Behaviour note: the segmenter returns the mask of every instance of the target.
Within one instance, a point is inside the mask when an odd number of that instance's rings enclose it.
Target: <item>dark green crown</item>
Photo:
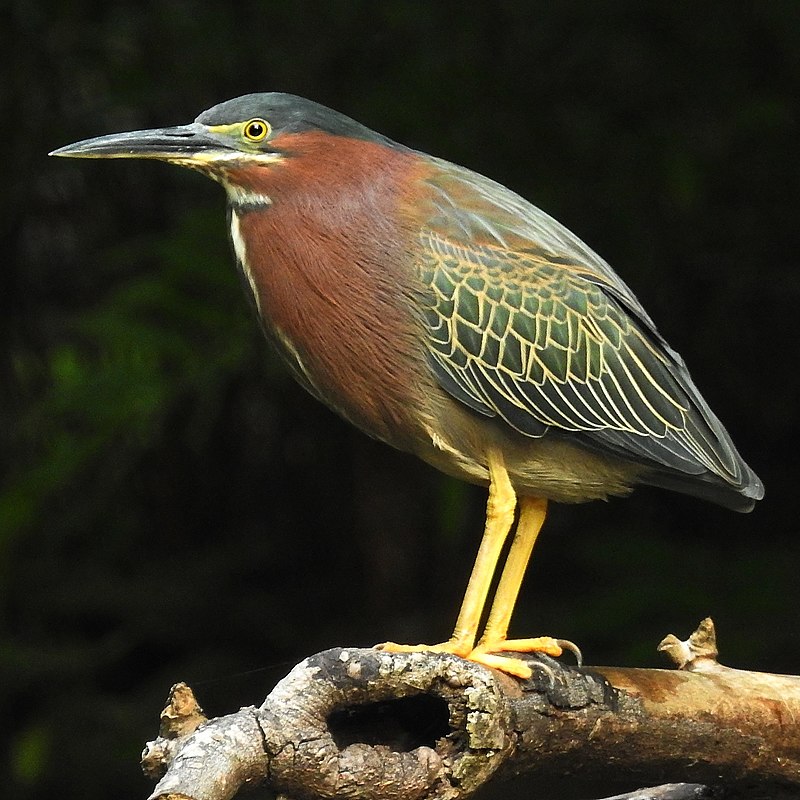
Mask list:
[[[287,133],[317,130],[333,135],[376,142],[391,146],[398,146],[386,137],[373,131],[345,115],[313,101],[294,95],[282,93],[255,93],[238,97],[218,104],[200,114],[195,121],[210,126],[225,125],[260,117],[268,122],[276,133]]]

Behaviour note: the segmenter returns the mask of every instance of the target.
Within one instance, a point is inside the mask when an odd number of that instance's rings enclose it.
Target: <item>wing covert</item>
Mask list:
[[[452,395],[483,415],[500,417],[526,436],[540,437],[552,429],[579,434],[590,445],[686,472],[729,472],[730,454],[723,451],[702,415],[698,415],[670,360],[671,351],[665,351],[600,283],[587,279],[584,268],[553,261],[540,252],[507,250],[496,244],[464,244],[427,229],[420,234],[424,256],[420,269],[427,290],[424,314],[428,332],[429,361],[441,385]]]

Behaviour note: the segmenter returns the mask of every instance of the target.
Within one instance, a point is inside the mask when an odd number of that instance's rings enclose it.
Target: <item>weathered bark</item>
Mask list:
[[[228,800],[243,786],[263,783],[273,790],[294,799],[348,797],[362,800],[453,800],[466,797],[488,781],[527,772],[540,784],[548,779],[606,784],[619,792],[623,775],[628,788],[679,781],[705,785],[729,798],[750,796],[800,797],[800,678],[734,670],[717,664],[710,622],[685,643],[669,636],[661,646],[682,666],[678,671],[565,666],[545,657],[531,658],[535,676],[525,683],[453,656],[428,653],[388,653],[376,650],[335,648],[301,661],[259,706],[206,722],[187,687],[174,687],[158,739],[148,745],[142,762],[150,775],[161,778],[150,800],[179,796],[199,800]],[[710,797],[707,789],[684,785],[636,797]]]

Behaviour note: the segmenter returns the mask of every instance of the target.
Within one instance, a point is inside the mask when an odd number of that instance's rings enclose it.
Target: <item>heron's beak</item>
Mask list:
[[[77,158],[147,158],[174,162],[191,166],[203,166],[212,161],[234,158],[241,153],[222,137],[200,123],[196,122],[188,125],[120,133],[91,138],[52,151],[49,155],[53,156]]]

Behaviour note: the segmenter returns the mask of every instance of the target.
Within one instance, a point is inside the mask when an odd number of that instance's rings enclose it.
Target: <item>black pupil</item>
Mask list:
[[[258,122],[252,122],[249,126],[249,135],[253,138],[257,138],[261,137],[264,133],[264,127],[262,123]]]

